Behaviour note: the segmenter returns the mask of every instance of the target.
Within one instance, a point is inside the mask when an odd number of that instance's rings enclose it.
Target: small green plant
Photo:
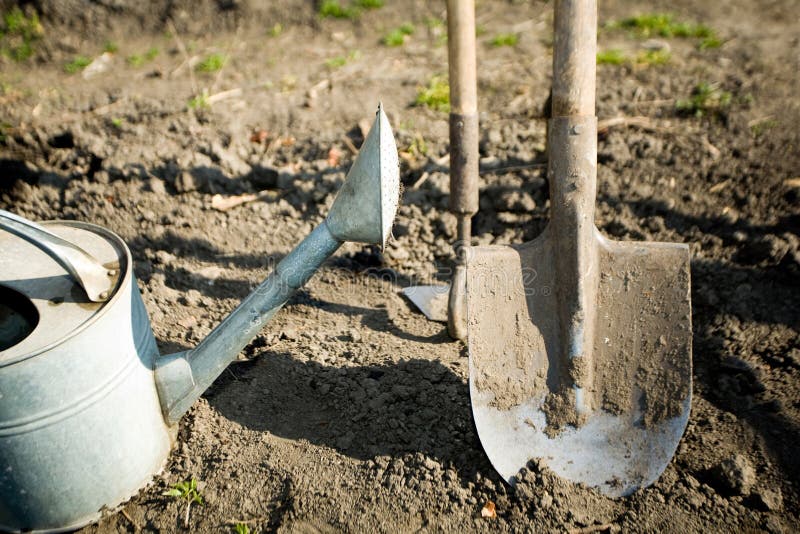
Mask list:
[[[709,35],[711,36],[704,37],[698,45],[698,49],[702,50],[718,48],[724,43],[721,39],[715,35]]]
[[[447,113],[450,109],[449,92],[449,84],[446,78],[441,76],[436,76],[432,78],[427,86],[419,89],[415,102],[416,105],[420,105],[428,107],[434,110]]]
[[[397,28],[394,29],[387,34],[383,39],[383,44],[392,47],[402,46],[405,42],[407,37],[413,34],[415,30],[414,26],[410,23],[406,23]]]
[[[769,130],[777,126],[778,125],[778,121],[768,116],[767,118],[755,121],[749,124],[750,131],[753,136],[757,138],[760,137]]]
[[[116,117],[111,119],[111,123],[115,128],[120,129],[121,129],[124,123],[124,119],[119,117]]]
[[[69,74],[74,74],[81,71],[89,65],[92,61],[92,59],[86,56],[77,56],[71,61],[65,64],[64,67],[65,72]]]
[[[117,52],[119,48],[118,44],[115,42],[111,41],[107,41],[104,45],[104,52],[110,53],[113,54]]]
[[[605,50],[597,53],[597,65],[621,65],[627,62],[627,58],[620,49],[611,49],[609,50]]]
[[[44,34],[43,28],[39,21],[38,16],[33,10],[27,16],[19,7],[15,7],[3,14],[0,30],[0,53],[18,62],[26,61],[34,54],[36,44]]]
[[[202,93],[191,98],[188,102],[188,108],[193,110],[202,109],[206,109],[210,108],[210,104],[207,91],[204,90]]]
[[[248,526],[244,523],[239,522],[235,525],[234,529],[236,533],[237,534],[250,534],[250,530]]]
[[[318,11],[321,18],[356,19],[359,15],[359,9],[341,4],[339,0],[323,0],[320,5]]]
[[[276,23],[269,29],[268,34],[271,37],[277,37],[281,35],[283,31],[283,27],[281,23]]]
[[[695,38],[701,40],[697,47],[701,50],[720,47],[723,41],[717,36],[715,31],[707,25],[677,21],[673,15],[666,13],[655,13],[634,16],[610,23],[605,26],[606,29],[627,29],[635,36],[639,38],[661,37],[666,38]]]
[[[732,99],[731,93],[721,90],[717,84],[712,84],[707,82],[703,82],[695,86],[689,98],[685,99],[680,99],[676,101],[676,109],[680,114],[691,115],[698,117],[702,117],[708,114],[719,114],[723,112],[730,106]]]
[[[207,56],[196,65],[195,70],[201,73],[213,73],[218,71],[223,68],[227,60],[226,56],[218,53],[214,53]]]
[[[492,47],[516,46],[519,40],[518,34],[514,33],[502,33],[497,35],[491,39],[490,43]]]
[[[667,64],[671,58],[670,52],[664,49],[658,49],[656,50],[647,50],[639,52],[636,57],[636,63],[640,65],[657,66]]]
[[[360,8],[365,9],[377,9],[383,7],[385,3],[384,0],[355,0],[355,5]]]
[[[329,68],[334,69],[342,67],[350,61],[356,60],[360,58],[361,54],[358,50],[354,50],[345,56],[345,55],[336,56],[325,61],[325,65]]]
[[[188,529],[189,523],[189,517],[191,505],[195,503],[199,505],[203,505],[203,499],[197,489],[197,485],[196,481],[193,477],[191,480],[177,483],[170,489],[162,493],[163,495],[186,501],[186,510],[184,523],[184,527]]]
[[[129,65],[133,67],[140,67],[145,64],[155,59],[159,54],[159,49],[156,47],[152,47],[143,54],[135,54],[127,57],[126,60]]]

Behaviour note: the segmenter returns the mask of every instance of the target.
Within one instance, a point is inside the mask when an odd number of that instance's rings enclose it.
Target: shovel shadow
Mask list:
[[[304,439],[316,445],[332,448],[344,455],[360,460],[407,454],[422,453],[456,469],[462,477],[471,477],[477,471],[488,472],[492,471],[473,429],[467,383],[449,368],[436,361],[416,359],[385,365],[357,365],[333,366],[297,359],[289,353],[266,351],[256,360],[234,365],[235,380],[230,373],[224,374],[206,394],[207,401],[224,416],[251,429],[294,440]]]

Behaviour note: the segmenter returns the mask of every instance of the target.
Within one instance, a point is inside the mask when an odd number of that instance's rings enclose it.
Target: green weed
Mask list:
[[[495,36],[490,42],[491,46],[495,47],[516,46],[519,40],[518,34],[514,33],[502,33]]]
[[[226,56],[218,53],[214,53],[207,56],[195,66],[195,71],[202,73],[213,73],[218,71],[223,68],[227,60]]]
[[[210,108],[210,103],[208,99],[208,94],[205,90],[200,94],[195,96],[190,99],[187,104],[189,109],[195,110],[202,109],[206,109]]]
[[[356,60],[360,58],[361,54],[358,50],[355,50],[346,55],[342,55],[331,58],[325,61],[325,65],[329,68],[334,69],[342,67],[350,61]]]
[[[701,50],[720,47],[722,42],[713,29],[703,23],[692,23],[676,20],[673,15],[666,13],[656,13],[652,14],[645,14],[627,18],[607,24],[604,28],[611,29],[625,29],[630,31],[635,37],[642,38],[660,37],[665,38],[690,38],[701,39],[697,47]]]
[[[656,50],[647,50],[639,52],[636,57],[636,64],[643,65],[655,66],[667,64],[671,60],[671,55],[669,51],[662,49]]]
[[[36,44],[45,33],[36,13],[32,11],[27,15],[18,7],[14,7],[3,15],[0,30],[0,53],[18,62],[22,62],[32,57],[35,52]]]
[[[73,60],[69,62],[64,65],[64,71],[69,74],[73,74],[77,73],[81,71],[89,65],[92,61],[92,59],[86,56],[76,56]]]
[[[126,60],[129,65],[133,67],[139,67],[155,59],[159,54],[159,49],[156,47],[152,47],[143,54],[135,54],[127,57]]]
[[[203,504],[203,499],[197,489],[197,485],[196,481],[193,477],[190,481],[185,481],[177,483],[170,489],[162,493],[163,495],[186,501],[186,512],[184,524],[185,528],[188,528],[190,507],[194,503],[201,505]]]
[[[620,49],[611,49],[609,50],[605,50],[597,53],[597,65],[621,65],[627,62],[627,58]]]
[[[119,117],[116,117],[111,119],[111,123],[115,128],[120,129],[121,129],[124,123],[124,119]]]
[[[415,104],[425,106],[434,110],[447,113],[450,109],[449,92],[449,84],[446,78],[441,76],[435,76],[430,81],[427,87],[420,88],[416,97]]]
[[[769,130],[777,126],[778,125],[778,121],[772,118],[765,118],[767,119],[760,120],[750,124],[750,131],[753,136],[757,138],[760,137]]]
[[[406,38],[414,33],[415,29],[413,25],[409,23],[406,23],[397,28],[394,29],[387,34],[383,39],[383,44],[392,47],[402,46],[405,42]]]
[[[277,37],[282,34],[283,30],[283,26],[279,23],[275,23],[272,27],[268,32],[269,37]]]
[[[689,98],[676,100],[676,108],[679,114],[690,115],[701,117],[711,114],[719,114],[723,112],[730,106],[732,99],[731,93],[721,90],[717,84],[713,84],[706,82],[702,82],[694,88]]]
[[[359,16],[359,10],[351,6],[346,6],[340,3],[339,0],[323,0],[320,5],[318,11],[319,15],[323,18],[354,19]]]
[[[365,9],[376,9],[380,8],[384,6],[384,0],[355,0],[355,5],[360,8]]]
[[[107,41],[104,45],[104,52],[110,53],[113,54],[117,52],[119,48],[118,44],[115,42],[111,41]]]
[[[250,534],[250,530],[248,526],[244,523],[236,523],[234,529],[236,533],[237,534]]]

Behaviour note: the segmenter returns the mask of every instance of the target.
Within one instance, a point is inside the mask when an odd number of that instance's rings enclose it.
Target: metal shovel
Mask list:
[[[689,249],[685,244],[611,241],[600,234],[593,222],[596,181],[597,123],[595,113],[596,4],[594,0],[556,0],[555,9],[553,112],[549,127],[550,224],[536,240],[517,246],[470,247],[467,251],[467,305],[471,403],[480,440],[494,467],[510,484],[531,459],[540,459],[561,477],[593,487],[612,497],[624,496],[655,481],[672,458],[688,420],[691,395],[691,325]]]
[[[429,320],[447,322],[451,337],[462,340],[466,338],[465,278],[464,247],[469,246],[471,239],[471,218],[478,210],[478,167],[479,161],[478,144],[479,122],[477,110],[475,23],[474,0],[447,0],[448,33],[448,55],[451,109],[449,117],[450,147],[450,211],[457,217],[457,239],[454,247],[456,255],[455,269],[449,286],[438,285],[416,286],[405,288],[403,292]]]

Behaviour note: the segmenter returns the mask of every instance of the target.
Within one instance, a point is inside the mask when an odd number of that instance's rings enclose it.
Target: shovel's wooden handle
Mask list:
[[[553,70],[552,117],[569,116],[595,116],[596,41],[597,37],[597,0],[555,0],[555,31]]]
[[[457,215],[472,215],[478,211],[478,128],[476,65],[475,15],[474,0],[447,0],[448,33],[448,48],[450,99],[451,106],[450,119],[451,170],[450,175],[450,210]]]

